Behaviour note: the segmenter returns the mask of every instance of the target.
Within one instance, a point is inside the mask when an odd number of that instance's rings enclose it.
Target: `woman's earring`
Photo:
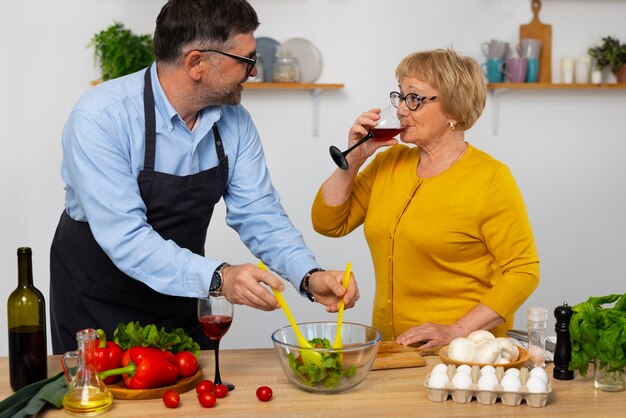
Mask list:
[[[449,128],[450,126],[451,130],[455,130],[455,127],[457,122],[455,121],[450,121],[449,124]]]

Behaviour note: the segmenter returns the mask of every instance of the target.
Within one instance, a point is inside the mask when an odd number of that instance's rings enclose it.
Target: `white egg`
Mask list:
[[[504,391],[509,392],[519,392],[521,387],[521,383],[519,377],[513,374],[506,374],[502,379],[501,383],[500,383]]]
[[[463,365],[458,366],[456,370],[457,373],[462,372],[460,373],[465,373],[469,375],[471,374],[471,366],[465,364],[461,364]]]
[[[440,363],[433,367],[431,373],[447,373],[448,367],[446,364]]]
[[[547,385],[549,380],[548,376],[544,368],[538,367],[536,367],[530,370],[530,376],[534,376],[538,377]]]
[[[482,390],[493,390],[498,383],[498,379],[495,373],[491,374],[492,373],[486,373],[488,374],[483,374],[479,379],[477,383],[479,389]]]
[[[547,392],[547,384],[538,376],[530,376],[528,380],[526,382],[526,386],[529,392],[532,393],[543,393]]]
[[[486,365],[481,368],[481,375],[490,374],[495,374],[496,371],[494,367],[490,365]]]
[[[511,375],[511,374],[519,378],[520,374],[520,370],[516,368],[510,368],[506,370],[505,375]]]
[[[472,384],[472,379],[470,375],[466,373],[462,372],[458,372],[453,376],[452,381],[452,383],[456,389],[459,389],[464,390],[469,389],[471,384]]]
[[[431,374],[428,381],[428,386],[432,388],[440,389],[444,388],[446,384],[450,381],[448,375],[444,373],[431,373]]]

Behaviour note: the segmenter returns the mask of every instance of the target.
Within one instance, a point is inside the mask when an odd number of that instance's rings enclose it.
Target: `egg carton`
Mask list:
[[[457,389],[451,382],[457,370],[456,365],[448,365],[447,372],[450,381],[446,383],[444,388],[437,388],[429,386],[430,373],[428,374],[424,383],[429,399],[435,402],[442,402],[446,401],[451,397],[454,402],[461,403],[470,403],[475,397],[478,404],[490,405],[494,404],[499,398],[503,404],[510,406],[519,406],[524,400],[527,405],[534,407],[541,407],[545,406],[552,390],[550,380],[548,377],[547,391],[538,393],[534,392],[530,392],[526,386],[530,373],[528,369],[524,367],[519,369],[520,373],[519,378],[521,383],[521,387],[519,391],[505,391],[501,384],[505,371],[503,367],[496,367],[495,370],[498,383],[493,390],[482,390],[478,388],[477,382],[481,375],[480,369],[477,365],[472,366],[470,375],[472,382],[468,389]]]

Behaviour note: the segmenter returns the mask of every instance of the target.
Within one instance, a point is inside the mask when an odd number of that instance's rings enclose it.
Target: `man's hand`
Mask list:
[[[355,276],[351,272],[347,290],[343,287],[342,282],[344,271],[330,270],[328,271],[322,271],[311,274],[309,281],[309,289],[315,298],[316,301],[326,306],[327,312],[337,312],[339,302],[343,297],[345,308],[352,308],[360,296]]]
[[[247,264],[226,266],[222,271],[223,284],[222,285],[222,291],[230,302],[237,304],[246,305],[258,309],[266,311],[271,311],[281,307],[271,291],[271,290],[260,284],[263,283],[272,288],[283,291],[285,287],[283,281],[269,272],[262,269],[252,264]]]

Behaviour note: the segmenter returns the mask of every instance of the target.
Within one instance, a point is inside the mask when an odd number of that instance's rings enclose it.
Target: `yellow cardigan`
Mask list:
[[[408,328],[427,322],[447,324],[455,322],[480,302],[504,317],[507,321],[491,331],[499,337],[512,327],[515,312],[536,288],[539,281],[539,261],[529,220],[523,199],[512,175],[505,165],[470,145],[461,159],[443,173],[431,178],[417,177],[419,148],[396,145],[376,155],[374,159],[357,177],[350,198],[338,207],[325,205],[320,188],[312,206],[312,219],[315,230],[325,236],[343,237],[362,224],[372,257],[376,280],[372,325],[382,331],[384,340],[394,339]]]

